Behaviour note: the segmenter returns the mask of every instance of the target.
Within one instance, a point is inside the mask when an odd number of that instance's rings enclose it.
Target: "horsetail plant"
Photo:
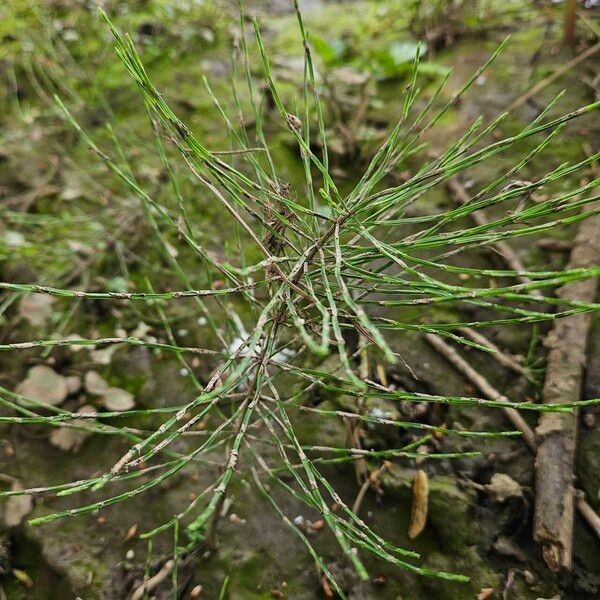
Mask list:
[[[299,110],[285,103],[256,19],[252,25],[262,75],[251,72],[250,37],[240,5],[240,38],[233,65],[243,64],[246,93],[239,89],[235,74],[233,87],[234,117],[204,82],[231,140],[230,151],[213,152],[179,118],[154,85],[130,36],[122,34],[103,11],[102,17],[114,35],[116,53],[142,95],[160,159],[168,175],[173,201],[155,199],[140,186],[114,134],[117,159],[100,149],[57,96],[57,106],[88,147],[136,196],[164,259],[183,288],[178,291],[154,291],[149,281],[145,292],[84,291],[34,284],[0,283],[0,289],[17,294],[36,293],[83,301],[121,302],[155,308],[165,327],[166,341],[149,341],[135,337],[63,338],[2,344],[0,350],[129,344],[174,354],[185,368],[187,355],[202,355],[220,362],[207,383],[192,381],[199,391],[192,401],[182,406],[113,412],[74,412],[37,402],[1,387],[1,403],[18,414],[0,417],[0,422],[66,427],[125,438],[131,447],[107,472],[84,480],[6,493],[70,496],[86,490],[102,497],[94,502],[30,520],[34,526],[87,513],[127,500],[160,485],[189,465],[218,460],[221,474],[173,519],[140,536],[151,544],[154,537],[171,529],[179,557],[211,539],[233,478],[247,478],[306,547],[339,597],[347,597],[314,545],[278,504],[272,488],[279,488],[318,513],[333,533],[339,548],[362,580],[370,578],[363,558],[370,554],[392,565],[423,575],[465,582],[466,576],[432,570],[415,564],[420,555],[390,543],[352,510],[323,474],[321,465],[368,459],[389,460],[467,458],[478,452],[451,452],[423,455],[415,450],[435,433],[478,439],[520,435],[519,431],[474,431],[436,426],[371,414],[359,408],[369,399],[462,406],[544,411],[572,411],[572,404],[552,405],[409,392],[392,389],[359,372],[356,365],[366,355],[393,363],[404,360],[392,342],[402,332],[433,333],[490,353],[490,349],[461,334],[461,328],[535,323],[599,309],[600,305],[553,297],[545,291],[564,283],[600,275],[600,267],[559,271],[521,271],[463,266],[454,257],[508,239],[538,234],[592,216],[599,177],[559,194],[509,210],[484,225],[465,226],[465,218],[480,209],[511,206],[551,183],[568,179],[600,158],[600,152],[573,164],[562,164],[532,181],[518,181],[514,177],[548,148],[569,122],[600,107],[599,101],[558,117],[548,117],[556,99],[523,129],[505,138],[498,135],[506,113],[486,124],[481,117],[457,140],[431,160],[423,153],[426,135],[467,92],[508,43],[507,39],[447,102],[440,102],[447,75],[427,100],[419,86],[420,48],[416,51],[399,119],[350,192],[342,192],[330,166],[325,110],[319,95],[320,80],[312,55],[309,35],[296,0],[293,0],[305,58]],[[200,244],[167,149],[175,149],[198,185],[233,222],[240,247],[240,256],[221,261]],[[307,414],[416,431],[422,436],[403,448],[376,450],[305,444],[296,424]],[[415,215],[409,209],[449,179],[508,152],[518,154],[531,139],[535,145],[494,181],[485,182],[466,204],[440,212]],[[264,128],[266,111],[257,94],[257,78],[265,80],[277,114],[297,147],[306,182],[302,189],[292,189],[281,179]],[[170,329],[166,307],[185,298],[193,301],[215,335],[215,348],[179,346]],[[174,232],[196,257],[205,275],[208,287],[194,290],[189,273],[170,251],[165,236]],[[437,305],[485,309],[488,319],[443,323],[413,310]],[[307,404],[306,398],[314,392],[348,397],[356,410],[333,410]],[[161,424],[152,431],[138,431],[105,422],[151,414]],[[415,156],[423,156],[418,169],[402,182],[390,184],[389,174]],[[202,439],[195,437],[185,453],[177,443],[208,415],[212,423]],[[243,94],[249,98],[256,135],[243,126]],[[252,318],[251,333],[225,302],[234,302]],[[348,340],[348,331],[357,331],[362,343],[354,350]],[[259,259],[249,265],[243,243],[254,249]],[[115,482],[129,486],[126,492],[110,493]],[[212,284],[217,277],[226,282],[220,287]],[[598,398],[578,405],[600,403]]]

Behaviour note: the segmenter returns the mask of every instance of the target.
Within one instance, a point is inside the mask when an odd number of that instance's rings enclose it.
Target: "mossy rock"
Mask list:
[[[429,478],[429,496],[428,525],[426,531],[433,529],[438,540],[452,555],[461,554],[470,546],[476,545],[483,538],[483,528],[475,518],[476,494],[474,490],[464,490],[458,487],[455,479],[448,476],[434,476]],[[383,474],[382,479],[386,494],[392,494],[397,495],[403,504],[409,504],[412,496],[412,484],[414,477],[414,471],[406,469],[392,469]]]
[[[466,553],[469,546],[475,545],[482,534],[480,525],[474,518],[474,512],[476,500],[476,494],[474,490],[463,490],[458,487],[455,478],[439,476],[429,480],[429,523],[435,529],[438,536],[445,549],[449,551],[454,555]]]
[[[96,542],[88,545],[81,543],[85,536],[86,523],[82,520],[71,520],[39,527],[25,526],[23,530],[23,543],[30,549],[39,547],[39,554],[36,558],[36,568],[40,569],[39,565],[44,565],[50,570],[58,574],[60,578],[62,591],[68,587],[75,593],[91,600],[102,599],[102,589],[107,579],[109,569],[102,554],[102,537],[97,538]],[[49,599],[62,598],[61,592],[51,587],[50,582],[45,582],[42,571],[39,578],[32,571],[32,576],[35,585],[37,579],[37,591],[43,593],[41,597]],[[32,516],[38,516],[50,512],[45,510],[37,511]]]
[[[325,415],[316,413],[302,412],[299,416],[294,415],[293,419],[296,432],[303,444],[308,444],[321,445],[325,443],[330,446],[335,447],[344,447],[346,438],[346,430],[341,418],[333,415]],[[327,400],[318,405],[318,409],[323,410],[340,410],[340,407],[334,402]]]
[[[424,578],[423,585],[429,594],[428,598],[442,598],[446,600],[465,600],[475,598],[483,588],[491,588],[498,589],[502,575],[492,570],[485,559],[479,555],[474,548],[467,548],[460,557],[435,552],[429,555],[427,562],[427,566],[436,570],[468,575],[470,580],[465,583],[449,581],[433,578]]]

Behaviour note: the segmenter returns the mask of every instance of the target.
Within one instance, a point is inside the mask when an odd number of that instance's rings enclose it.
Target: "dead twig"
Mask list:
[[[485,378],[466,363],[454,349],[438,337],[432,334],[426,334],[428,342],[462,375],[480,390],[488,399],[499,400],[508,400],[491,385]],[[536,451],[536,444],[534,432],[515,409],[508,407],[503,409],[506,415],[516,428],[522,432],[524,440],[534,455]],[[600,518],[586,500],[582,491],[576,490],[578,497],[576,506],[580,514],[600,539]]]
[[[362,450],[361,437],[361,429],[358,419],[352,418],[342,418],[346,429],[346,444],[348,448]],[[359,350],[360,362],[357,371],[358,377],[363,381],[368,379],[370,369],[367,348],[367,341],[364,336],[359,333],[358,346]],[[367,463],[363,457],[353,461],[357,484],[361,486],[361,491],[365,484],[369,484],[369,475]],[[363,415],[364,411],[365,398],[362,395],[358,401],[358,413]]]
[[[493,358],[503,366],[512,370],[520,375],[527,377],[529,376],[527,369],[516,361],[502,352],[496,345],[480,333],[470,328],[461,328],[461,332],[472,340],[481,345],[483,345],[494,350]],[[508,268],[518,273],[525,271],[525,268],[520,258],[508,244],[500,240],[492,245],[493,249],[497,252],[506,264]],[[470,197],[467,191],[460,181],[456,178],[451,178],[446,184],[447,189],[457,202],[461,204],[466,204],[470,202]],[[481,210],[473,212],[470,216],[477,226],[481,226],[485,225],[489,222]],[[519,281],[526,283],[530,281],[526,276],[518,276]],[[531,293],[539,296],[539,291],[535,290]]]
[[[562,76],[571,70],[580,63],[592,56],[600,50],[600,42],[596,43],[555,71],[552,75],[548,76],[518,98],[507,108],[507,112],[511,112],[525,103]]]
[[[488,399],[509,402],[510,400],[499,392],[488,382],[486,378],[467,363],[454,348],[449,345],[436,335],[428,333],[425,337],[428,343],[440,354],[462,375],[467,379]],[[522,432],[524,440],[532,452],[535,452],[536,446],[535,437],[533,431],[522,417],[518,410],[506,406],[503,411],[514,427]]]
[[[490,245],[501,257],[509,269],[518,273],[525,271],[525,268],[520,258],[510,245],[502,241],[498,241]],[[466,189],[458,179],[455,177],[450,179],[445,183],[448,190],[458,203],[462,204],[468,204],[471,199]],[[482,210],[471,212],[470,217],[476,225],[481,226],[487,225],[488,221]],[[529,283],[530,279],[521,275],[517,278],[524,283]],[[538,292],[535,289],[532,293]]]
[[[148,579],[139,587],[134,591],[129,600],[141,600],[145,593],[150,592],[163,582],[170,574],[174,567],[174,560],[171,559],[167,561],[161,569],[153,576]]]
[[[352,512],[357,515],[359,511],[365,496],[369,488],[377,485],[379,479],[387,467],[387,464],[384,462],[381,466],[373,471],[364,482],[361,487],[353,504],[352,508]]]
[[[461,327],[458,331],[478,344],[485,346],[493,350],[494,352],[491,356],[501,365],[525,377],[530,377],[527,368],[525,367],[514,358],[505,353],[495,344],[476,330],[466,327]]]
[[[536,495],[533,536],[542,545],[544,560],[552,571],[571,570],[572,559],[574,497],[573,492],[573,470],[577,433],[577,412],[571,413],[545,413],[540,416],[536,432],[538,444],[536,463]],[[557,320],[545,343],[549,349],[543,395],[543,400],[547,405],[579,401],[583,371],[585,365],[587,340],[591,322],[591,313],[584,313]],[[595,215],[582,222],[574,243],[568,268],[591,268],[600,264],[600,215]],[[594,302],[598,286],[596,277],[565,284],[557,293],[558,297],[586,302]]]
[[[600,540],[600,517],[586,501],[583,492],[580,490],[575,490],[575,504],[577,509],[593,530]]]
[[[573,45],[575,37],[575,26],[576,16],[577,0],[567,0],[565,5],[564,14],[564,39],[567,44],[571,46]]]

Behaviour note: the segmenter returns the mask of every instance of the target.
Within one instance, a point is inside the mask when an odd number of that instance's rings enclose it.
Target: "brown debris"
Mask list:
[[[418,470],[413,484],[413,494],[411,510],[411,519],[408,532],[408,536],[412,540],[419,536],[425,528],[428,512],[428,502],[429,490],[427,473],[423,470]]]
[[[570,570],[572,565],[574,503],[573,469],[577,433],[578,415],[574,413],[545,413],[540,416],[536,432],[538,446],[536,461],[536,493],[533,538],[541,544],[544,560],[552,571]],[[584,313],[570,316],[556,321],[546,343],[549,349],[543,395],[543,401],[547,404],[558,404],[576,402],[580,397],[582,377],[586,359],[587,338],[591,323],[591,313]],[[574,243],[568,268],[590,268],[600,264],[600,215],[595,215],[582,222]],[[556,294],[562,298],[587,302],[594,302],[598,285],[595,278],[566,283]]]

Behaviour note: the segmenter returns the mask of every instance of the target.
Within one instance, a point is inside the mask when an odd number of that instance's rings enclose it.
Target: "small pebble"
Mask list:
[[[593,429],[596,425],[596,417],[593,413],[587,412],[582,415],[582,423],[585,428],[589,429]]]
[[[304,526],[305,520],[303,516],[301,515],[297,515],[293,520],[294,525],[298,526],[296,527],[300,527]]]
[[[523,571],[524,581],[530,586],[535,584],[536,580],[534,575],[530,572],[530,571],[527,570]]]
[[[240,525],[244,525],[246,522],[246,520],[239,517],[236,513],[232,513],[229,518],[229,519],[232,524]]]
[[[135,555],[134,550],[130,549],[129,549],[126,554],[125,556],[127,560],[131,560],[133,559]]]

